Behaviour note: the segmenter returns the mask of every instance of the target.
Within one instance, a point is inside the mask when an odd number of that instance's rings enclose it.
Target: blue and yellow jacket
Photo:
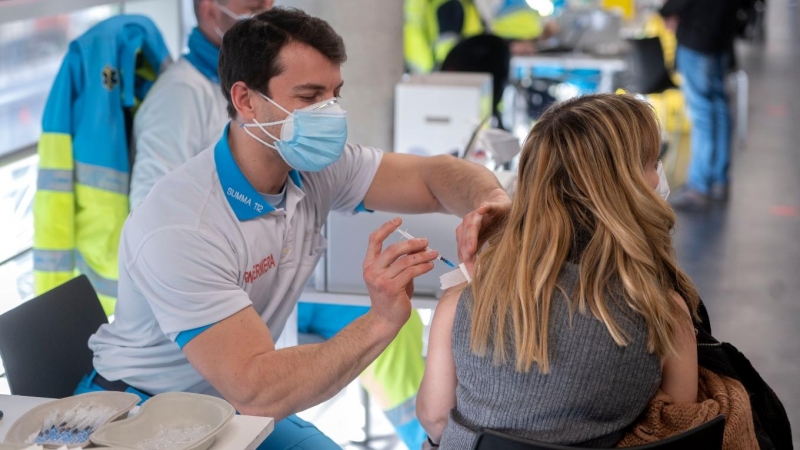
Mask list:
[[[36,295],[62,284],[82,272],[89,277],[107,313],[113,313],[118,277],[118,245],[121,229],[129,211],[128,193],[131,158],[129,151],[129,129],[133,113],[159,73],[171,60],[161,34],[150,19],[136,15],[119,15],[101,22],[71,43],[51,90],[44,111],[41,136],[38,147],[39,169],[34,208],[34,278]]]
[[[538,13],[529,6],[525,0],[504,0],[497,5],[487,25],[472,0],[404,0],[404,50],[406,62],[411,72],[418,73],[429,73],[443,62],[449,52],[462,39],[481,34],[488,31],[507,40],[531,40],[540,36],[543,30],[541,18]]]
[[[526,0],[503,0],[493,15],[491,26],[491,32],[507,40],[532,40],[538,38],[544,31],[541,17],[538,12],[530,7]]]

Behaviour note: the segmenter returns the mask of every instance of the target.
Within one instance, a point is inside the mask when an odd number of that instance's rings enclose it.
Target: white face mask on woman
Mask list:
[[[659,176],[659,182],[655,190],[657,194],[658,194],[666,201],[670,193],[670,188],[664,171],[662,162],[659,160],[657,168],[657,173]]]

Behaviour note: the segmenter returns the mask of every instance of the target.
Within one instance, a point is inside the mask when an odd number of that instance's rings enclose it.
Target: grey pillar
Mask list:
[[[342,91],[343,107],[348,113],[349,142],[377,147],[388,151],[392,151],[393,131],[394,86],[401,78],[404,66],[403,51],[403,0],[283,0],[275,3],[285,6],[296,7],[325,20],[343,37],[347,48],[348,59],[343,68],[344,87]]]

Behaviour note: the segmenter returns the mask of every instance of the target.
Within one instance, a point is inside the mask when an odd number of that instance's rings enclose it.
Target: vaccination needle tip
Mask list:
[[[411,234],[406,231],[402,230],[398,228],[396,231],[406,239],[409,240],[414,239],[414,238]],[[451,262],[447,259],[440,255],[436,258],[443,262],[447,265],[452,268],[456,268],[456,266]],[[432,250],[430,247],[426,247],[427,252]]]

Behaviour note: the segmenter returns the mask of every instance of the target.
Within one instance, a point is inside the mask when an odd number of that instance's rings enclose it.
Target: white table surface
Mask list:
[[[300,302],[362,306],[371,306],[371,301],[369,296],[365,294],[349,294],[325,292],[318,291],[312,288],[306,288],[303,292],[300,298]],[[413,307],[419,309],[435,309],[438,303],[438,299],[434,297],[420,296],[414,296],[411,300]]]
[[[555,66],[563,68],[567,70],[578,69],[584,69],[599,70],[601,73],[601,79],[598,88],[598,92],[612,92],[614,87],[613,82],[613,75],[618,72],[627,71],[628,65],[625,57],[619,56],[598,56],[570,53],[549,53],[545,54],[528,56],[516,56],[511,59],[511,69],[510,76],[513,80],[516,76],[516,68],[520,67],[525,68],[530,68],[538,66]]]
[[[582,54],[567,53],[546,54],[527,56],[516,56],[511,58],[511,67],[555,66],[562,67],[566,69],[591,69],[613,71],[623,71],[627,69],[627,62],[625,57],[621,56],[598,56]]]
[[[218,434],[210,450],[255,450],[274,429],[273,419],[261,417],[236,415]],[[8,430],[15,421],[27,411],[41,404],[51,401],[51,399],[18,396],[0,395],[0,409],[5,414],[0,421],[0,442],[5,441],[5,437]]]

